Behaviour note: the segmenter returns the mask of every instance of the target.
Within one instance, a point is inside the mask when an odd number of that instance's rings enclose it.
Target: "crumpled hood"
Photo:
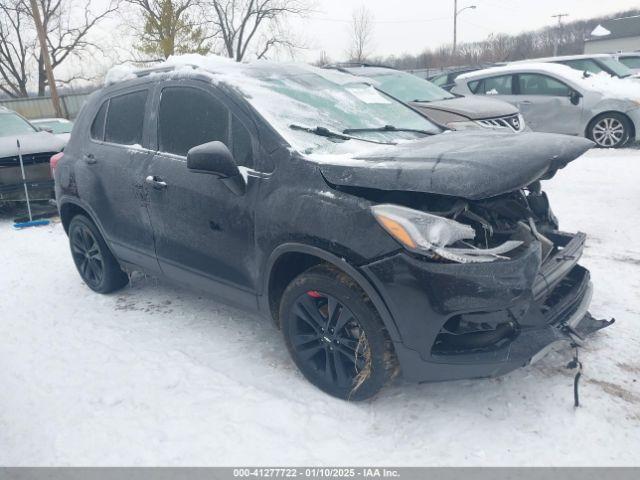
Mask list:
[[[514,106],[506,102],[499,100],[474,96],[463,97],[429,102],[412,102],[411,105],[420,110],[425,110],[425,114],[431,109],[442,111],[449,112],[469,118],[471,120],[476,120],[514,115],[518,113],[518,109]]]
[[[65,146],[65,142],[54,135],[44,131],[31,134],[0,136],[0,158],[12,157],[17,156],[18,152],[16,140],[20,140],[21,152],[24,155],[39,153],[58,152]]]
[[[525,187],[539,179],[547,178],[595,145],[587,139],[562,135],[526,132],[516,135],[509,133],[486,131],[458,131],[440,134],[424,139],[376,149],[354,155],[350,158],[338,157],[310,158],[319,162],[319,167],[326,181],[335,185],[370,188],[383,190],[412,191],[452,196],[475,200],[493,197]]]

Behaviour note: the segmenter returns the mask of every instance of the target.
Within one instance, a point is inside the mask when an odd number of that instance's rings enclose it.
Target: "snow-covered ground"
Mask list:
[[[585,367],[581,388],[582,408],[573,409],[572,372],[563,368],[571,357],[568,349],[553,352],[539,363],[497,379],[414,385],[398,381],[370,403],[351,404],[328,397],[305,381],[289,359],[280,336],[271,323],[220,304],[200,294],[178,288],[150,278],[137,277],[129,288],[106,297],[95,294],[84,286],[74,268],[61,224],[15,232],[8,218],[0,220],[0,465],[237,465],[241,464],[528,465],[640,465],[640,200],[640,150],[593,151],[558,174],[546,187],[564,229],[586,231],[590,236],[583,263],[591,269],[596,290],[591,311],[598,317],[615,317],[618,323],[593,337],[581,354]]]

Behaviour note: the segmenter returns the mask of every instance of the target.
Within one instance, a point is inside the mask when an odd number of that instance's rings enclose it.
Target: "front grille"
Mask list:
[[[524,123],[521,118],[519,114],[515,114],[510,116],[498,117],[489,119],[477,120],[477,123],[486,128],[505,128],[515,132],[521,132],[524,128]]]

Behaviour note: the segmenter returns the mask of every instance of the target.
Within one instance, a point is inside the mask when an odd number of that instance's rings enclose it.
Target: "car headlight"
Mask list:
[[[445,125],[452,130],[462,130],[479,129],[484,128],[474,121],[453,121],[455,122],[450,122]]]
[[[388,233],[408,250],[432,257],[438,256],[459,263],[471,263],[490,262],[506,258],[502,255],[520,246],[524,242],[510,240],[494,248],[484,249],[473,247],[453,248],[449,246],[464,240],[473,240],[475,236],[475,231],[472,227],[453,220],[398,205],[388,204],[382,204],[371,207],[372,213],[378,222]]]

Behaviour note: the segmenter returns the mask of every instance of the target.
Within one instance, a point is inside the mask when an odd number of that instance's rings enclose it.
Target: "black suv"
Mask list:
[[[308,67],[267,63],[239,64],[216,58],[191,56],[150,71],[135,72],[92,95],[79,116],[70,141],[55,169],[57,201],[75,264],[88,287],[105,294],[127,285],[129,272],[138,270],[206,290],[233,304],[270,316],[282,333],[295,363],[311,382],[332,395],[354,401],[371,397],[398,372],[413,382],[499,375],[531,362],[558,340],[578,339],[608,324],[588,315],[591,287],[588,271],[578,265],[586,235],[561,233],[539,184],[591,147],[589,140],[549,134],[478,131],[443,133],[417,112],[345,74]]]

